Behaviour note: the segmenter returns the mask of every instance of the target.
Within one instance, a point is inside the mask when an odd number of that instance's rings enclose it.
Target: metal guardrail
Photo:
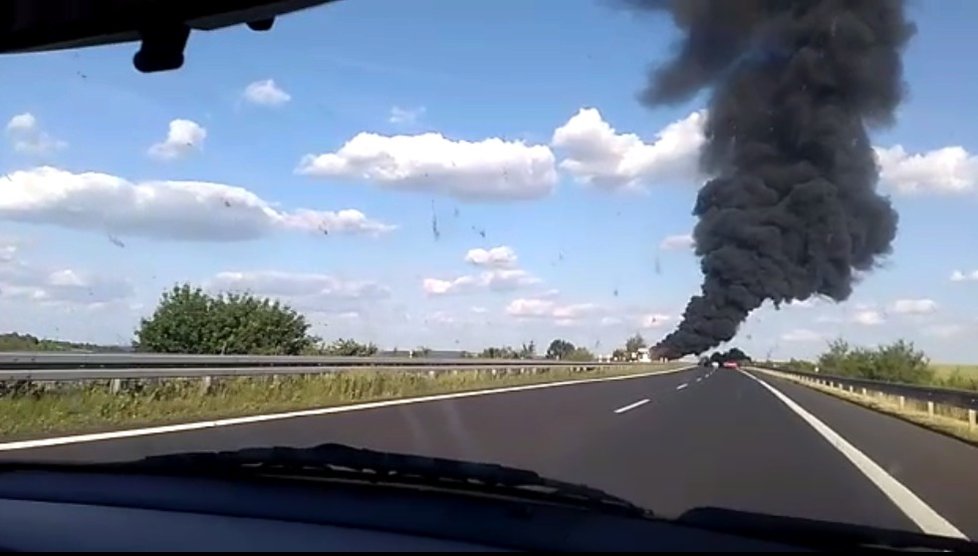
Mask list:
[[[841,388],[863,389],[898,397],[972,410],[978,410],[978,392],[966,390],[962,390],[897,383],[819,373],[804,372],[786,369],[775,366],[769,366],[751,365],[759,369],[774,371]]]
[[[551,368],[567,368],[585,370],[601,367],[613,367],[635,364],[623,362],[576,362],[542,359],[506,360],[465,358],[461,359],[448,359],[389,357],[266,356],[218,355],[122,354],[39,353],[2,353],[0,357],[0,381],[45,381],[163,378],[202,378],[211,377],[300,374],[317,374],[358,370],[425,372],[444,370],[502,370],[521,369],[533,372]]]

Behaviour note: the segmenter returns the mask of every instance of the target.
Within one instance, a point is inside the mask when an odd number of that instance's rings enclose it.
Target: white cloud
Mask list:
[[[616,326],[622,324],[623,320],[619,317],[615,316],[606,316],[602,317],[599,323],[602,326]]]
[[[393,226],[370,219],[358,210],[320,211],[301,209],[291,212],[281,210],[244,188],[215,183],[186,181],[156,181],[133,183],[113,175],[92,172],[73,173],[50,166],[10,173],[0,189],[0,219],[57,225],[70,228],[167,239],[229,241],[255,239],[279,230],[375,235],[392,230]]]
[[[562,126],[556,129],[552,138],[552,144],[567,156],[560,163],[560,168],[568,172],[579,181],[607,189],[628,188],[640,188],[659,181],[674,180],[690,180],[697,177],[697,163],[699,150],[704,141],[702,126],[706,116],[705,111],[696,112],[679,121],[670,124],[657,133],[653,141],[647,144],[638,135],[619,133],[603,119],[599,111],[593,108],[583,108]]]
[[[253,104],[265,106],[281,106],[291,100],[291,95],[276,85],[273,79],[268,79],[253,82],[246,86],[241,96],[247,101]]]
[[[577,324],[583,318],[597,316],[608,311],[605,307],[592,303],[562,304],[550,299],[530,298],[520,298],[510,301],[505,310],[508,315],[520,318],[553,318],[558,325],[565,326]]]
[[[16,259],[16,251],[11,251],[8,258],[0,262],[0,298],[11,299],[20,299],[47,304],[93,305],[111,302],[127,298],[132,294],[132,285],[124,280],[69,268],[51,269],[41,268]]]
[[[393,106],[390,111],[389,122],[393,124],[408,125],[417,123],[418,119],[424,115],[427,109],[423,106],[412,108],[404,108],[397,106]]]
[[[892,312],[899,314],[918,315],[934,313],[938,307],[937,303],[931,299],[923,298],[921,299],[900,299],[893,302],[890,308]]]
[[[469,309],[474,313],[479,314],[484,314],[488,312],[488,309],[484,307],[480,306],[473,306]]]
[[[336,151],[317,155],[311,154],[304,156],[296,169],[297,173],[316,177],[341,178],[368,182],[383,188],[431,192],[467,200],[520,200],[540,198],[549,195],[556,188],[557,178],[553,153],[545,145],[529,145],[524,142],[490,138],[475,142],[449,139],[437,133],[389,136],[360,132]]]
[[[148,149],[148,153],[151,157],[161,160],[173,160],[202,149],[203,142],[207,135],[206,129],[192,120],[180,119],[174,119],[169,123],[167,136],[164,141],[154,144]]]
[[[483,290],[500,291],[509,291],[539,284],[541,280],[526,271],[519,269],[498,269],[486,271],[478,275],[467,275],[448,280],[435,278],[425,278],[422,282],[422,288],[425,293],[432,296],[452,294],[470,293]]]
[[[706,119],[706,110],[701,110],[670,124],[658,132],[652,142],[646,142],[634,134],[617,132],[595,108],[583,108],[553,133],[552,144],[566,155],[559,166],[580,181],[609,189],[643,187],[656,182],[674,180],[694,180],[701,177],[697,168],[698,152],[704,141],[703,129]],[[922,192],[965,193],[978,190],[978,157],[961,146],[949,146],[921,153],[909,153],[901,144],[890,147],[874,147],[881,174],[881,182],[901,193]]]
[[[799,328],[788,331],[782,334],[780,338],[784,341],[791,342],[811,342],[823,339],[823,337],[820,333],[807,329]]]
[[[464,260],[467,262],[476,266],[492,268],[511,268],[515,266],[517,262],[517,256],[514,250],[508,246],[497,246],[489,249],[477,248],[470,249],[466,254]]]
[[[9,120],[6,129],[9,132],[15,133],[31,131],[35,130],[37,126],[37,119],[30,113],[22,113],[14,116]]]
[[[6,242],[0,239],[0,263],[8,262],[13,261],[17,254],[18,248],[17,244]]]
[[[273,270],[257,270],[255,271],[227,271],[218,273],[207,282],[208,289],[215,291],[249,292],[257,295],[282,299],[300,310],[319,311],[350,312],[350,302],[354,301],[383,299],[390,296],[390,290],[385,286],[373,281],[346,280],[327,274],[289,272]]]
[[[889,148],[875,148],[876,156],[881,169],[881,181],[901,193],[929,192],[946,193],[964,193],[973,191],[978,183],[978,159],[960,146],[950,146],[918,154],[908,153],[900,144]]]
[[[429,295],[442,295],[469,292],[477,288],[478,279],[473,276],[462,276],[457,278],[449,280],[434,278],[424,278],[422,282],[422,288],[425,293]]]
[[[30,113],[23,113],[14,116],[7,122],[6,131],[15,151],[20,153],[38,155],[47,154],[67,147],[67,142],[54,138],[40,128],[36,118]]]
[[[950,276],[950,280],[954,282],[971,281],[978,281],[978,270],[974,270],[969,272],[963,272],[959,270],[954,270]]]
[[[875,326],[883,323],[884,319],[881,313],[873,309],[861,309],[852,315],[852,321],[858,324],[868,326]]]
[[[446,325],[455,325],[460,324],[464,322],[454,315],[445,311],[435,311],[427,315],[425,319],[425,324]]]
[[[659,248],[663,250],[673,250],[690,249],[694,247],[695,241],[691,234],[668,235],[659,243]]]

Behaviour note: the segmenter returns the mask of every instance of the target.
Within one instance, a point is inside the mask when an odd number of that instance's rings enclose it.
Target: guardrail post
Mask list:
[[[862,389],[861,387],[861,395],[866,396],[867,394],[867,390],[864,386]]]
[[[118,394],[120,392],[122,383],[122,379],[118,378],[110,380],[110,393],[114,394]]]
[[[928,414],[929,416],[933,416],[935,411],[934,401],[928,401],[927,404]]]
[[[978,414],[975,409],[969,409],[968,412],[969,430],[974,430],[976,426],[976,414]]]
[[[201,393],[206,394],[210,391],[212,384],[212,377],[208,375],[203,377],[201,381]]]
[[[905,396],[902,396],[902,395],[898,397],[899,401],[899,406],[902,410],[905,406],[906,400]]]

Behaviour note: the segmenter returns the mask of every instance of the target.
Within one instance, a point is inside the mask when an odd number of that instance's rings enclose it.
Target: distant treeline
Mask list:
[[[125,346],[109,346],[86,343],[80,343],[40,338],[29,334],[9,333],[0,334],[0,351],[6,352],[15,351],[72,351],[105,353],[110,352],[124,352],[130,350]]]

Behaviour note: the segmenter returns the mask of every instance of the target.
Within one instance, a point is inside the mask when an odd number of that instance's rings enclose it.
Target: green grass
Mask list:
[[[0,400],[0,440],[12,440],[144,426],[331,406],[362,402],[507,386],[615,376],[653,371],[664,371],[681,366],[676,364],[639,364],[622,367],[601,367],[587,372],[556,368],[535,374],[499,373],[493,376],[489,371],[447,370],[425,373],[358,371],[332,374],[215,378],[207,389],[201,379],[128,380],[116,394],[111,392],[107,381],[79,383],[33,383],[4,391]]]
[[[978,390],[978,365],[960,364],[931,364],[930,366],[934,373],[934,383],[939,386],[951,388],[971,390]]]
[[[935,371],[935,376],[944,379],[948,378],[956,374],[968,378],[978,378],[978,365],[972,364],[931,364],[930,367]]]

